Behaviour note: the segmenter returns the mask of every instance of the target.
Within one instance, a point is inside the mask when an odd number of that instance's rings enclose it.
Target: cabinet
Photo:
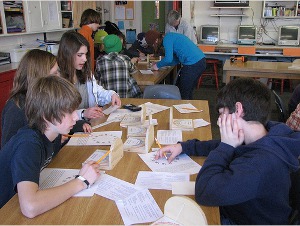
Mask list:
[[[2,115],[2,111],[5,105],[5,104],[9,97],[10,91],[12,89],[13,85],[13,81],[16,70],[11,70],[6,72],[0,73],[0,88],[1,92],[0,99],[0,115]],[[1,119],[0,121],[0,140],[1,138]]]
[[[15,33],[26,32],[26,28],[25,24],[24,13],[23,2],[21,1],[4,1],[2,2],[3,6],[3,13],[4,13],[6,33]]]
[[[251,7],[209,7],[212,9],[218,9],[218,13],[216,14],[212,14],[209,16],[220,17],[247,17],[247,16],[244,11],[245,9],[249,9]]]
[[[57,30],[62,28],[61,23],[60,5],[60,1],[25,1],[24,4],[26,15],[25,14],[27,31],[30,32],[37,32],[46,31]]]
[[[291,19],[300,18],[300,5],[299,1],[263,1],[263,4],[262,17],[268,19],[283,18],[281,19],[287,18]]]
[[[73,28],[73,4],[76,2],[72,1],[61,1],[61,6],[60,4],[61,9],[62,27],[63,28]]]

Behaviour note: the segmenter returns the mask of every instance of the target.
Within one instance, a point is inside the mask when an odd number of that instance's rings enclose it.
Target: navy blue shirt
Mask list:
[[[199,204],[209,206],[220,206],[220,211],[223,216],[232,220],[237,224],[288,224],[288,219],[291,212],[291,208],[289,204],[289,195],[291,184],[290,173],[299,170],[299,164],[298,157],[300,154],[300,132],[295,132],[283,123],[279,123],[269,122],[267,126],[268,134],[255,142],[246,145],[242,145],[235,148],[219,141],[204,141],[192,140],[182,143],[183,152],[189,155],[208,156],[199,173],[196,180],[195,195],[195,199]]]
[[[16,194],[17,190],[17,183],[24,181],[30,181],[39,184],[40,171],[49,164],[52,159],[58,152],[61,146],[61,134],[52,142],[49,141],[45,135],[36,130],[31,129],[26,126],[26,127],[19,129],[16,135],[11,138],[8,143],[4,146],[0,152],[1,179],[0,182],[0,208]]]

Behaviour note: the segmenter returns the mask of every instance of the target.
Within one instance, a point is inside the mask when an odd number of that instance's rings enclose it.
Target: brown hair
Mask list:
[[[244,114],[243,119],[246,121],[257,121],[265,125],[267,122],[270,113],[271,105],[271,92],[266,85],[257,80],[250,78],[238,78],[231,81],[224,87],[219,91],[217,95],[216,110],[227,107],[231,115],[235,110],[236,103],[238,102],[242,103],[243,107]]]
[[[26,53],[21,60],[15,75],[13,83],[13,87],[10,93],[10,99],[13,99],[17,106],[23,107],[24,103],[22,103],[22,99],[24,100],[28,89],[35,79],[40,77],[49,75],[50,71],[56,63],[56,58],[53,54],[46,51],[41,50],[37,49],[33,49]]]
[[[51,75],[46,77],[42,77],[36,80],[32,87],[27,93],[25,107],[25,113],[28,121],[29,127],[39,129],[43,134],[47,128],[47,121],[55,124],[56,122],[61,123],[63,118],[66,113],[71,113],[77,109],[82,99],[80,94],[73,85],[67,80],[55,75]]]
[[[72,83],[74,83],[74,73],[76,74],[78,81],[83,85],[88,79],[91,80],[92,78],[91,65],[90,67],[91,61],[89,51],[90,47],[88,41],[81,34],[74,31],[68,31],[63,34],[61,39],[57,56],[57,60],[60,70],[60,75]],[[82,70],[76,70],[74,67],[74,63],[77,53],[82,46],[86,46],[88,51],[87,56],[87,60]]]
[[[80,27],[83,27],[81,26],[86,25],[94,23],[101,24],[101,19],[100,14],[96,11],[92,9],[87,9],[82,13],[81,18]]]

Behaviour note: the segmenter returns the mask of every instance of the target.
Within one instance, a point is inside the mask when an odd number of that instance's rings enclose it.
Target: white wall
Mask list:
[[[277,43],[278,35],[277,31],[279,26],[284,25],[300,25],[300,19],[277,19],[267,20],[262,18],[262,13],[263,1],[250,0],[250,9],[242,9],[247,16],[248,17],[213,17],[209,15],[214,14],[219,14],[219,9],[209,8],[213,6],[213,1],[201,1],[197,0],[199,1],[194,1],[195,7],[194,13],[195,15],[194,24],[196,27],[199,35],[199,27],[202,25],[219,25],[221,29],[220,38],[223,43],[232,43],[237,41],[237,25],[255,25],[258,27],[258,31],[262,31],[264,27],[265,32],[262,37],[258,42],[272,42]],[[192,25],[190,10],[191,6],[191,1],[183,1],[183,6],[182,17],[190,20]],[[221,9],[221,13],[233,14],[234,13],[241,13],[241,9]]]

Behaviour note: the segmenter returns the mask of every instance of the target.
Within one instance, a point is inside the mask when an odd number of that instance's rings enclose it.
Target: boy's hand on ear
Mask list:
[[[243,130],[239,128],[235,113],[231,114],[223,114],[219,116],[218,121],[219,129],[220,127],[221,142],[225,143],[234,147],[237,147],[241,145],[244,141],[244,135]]]

